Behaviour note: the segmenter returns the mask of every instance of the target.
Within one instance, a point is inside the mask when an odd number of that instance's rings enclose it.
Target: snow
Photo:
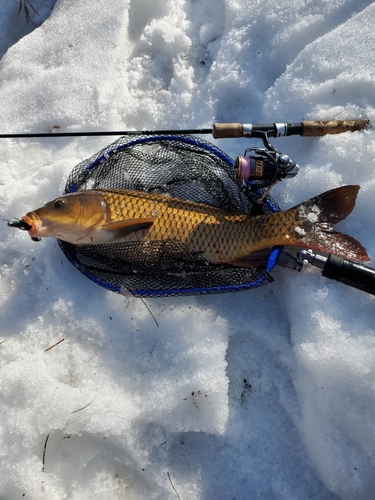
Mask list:
[[[375,367],[374,297],[323,278],[318,269],[305,269],[301,274],[281,268],[273,270],[275,282],[262,288],[231,295],[146,300],[156,322],[142,301],[108,292],[88,280],[68,263],[53,239],[34,244],[25,233],[9,228],[4,221],[0,226],[0,364],[1,368],[0,415],[0,497],[6,499],[177,499],[173,486],[182,500],[307,499],[372,499],[375,486]],[[375,119],[374,2],[343,0],[327,1],[161,0],[97,0],[31,1],[40,17],[29,9],[35,26],[27,23],[17,1],[1,0],[0,91],[2,114],[0,132],[47,132],[59,126],[59,131],[209,127],[216,121],[253,123],[352,118]],[[273,143],[301,166],[298,177],[279,183],[273,192],[284,209],[341,184],[361,184],[355,211],[339,227],[363,243],[374,260],[375,135],[371,127],[364,131],[314,139],[299,137],[276,139]],[[61,194],[71,168],[109,143],[108,137],[64,139],[1,139],[0,214],[5,220],[19,217]],[[233,158],[254,143],[243,139],[213,141]]]

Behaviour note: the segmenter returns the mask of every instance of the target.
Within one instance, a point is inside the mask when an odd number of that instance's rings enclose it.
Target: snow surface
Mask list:
[[[323,278],[317,269],[307,269],[300,273],[276,268],[273,285],[240,294],[147,300],[159,327],[141,300],[109,293],[88,280],[68,263],[53,239],[34,244],[26,233],[8,228],[4,221],[0,226],[0,343],[1,384],[0,401],[0,497],[6,499],[174,499],[191,500],[304,499],[373,499],[375,487],[375,342],[373,297]],[[375,118],[375,3],[362,0],[200,0],[58,0],[49,18],[54,1],[31,1],[47,20],[31,33],[17,2],[0,0],[2,58],[0,62],[1,132],[71,131],[76,130],[210,127],[214,121],[265,122],[337,118]],[[339,227],[362,242],[374,260],[375,174],[375,132],[371,130],[315,139],[301,137],[276,139],[276,146],[302,165],[299,176],[274,188],[274,197],[286,208],[328,189],[351,182],[362,185],[355,210]],[[108,144],[108,138],[1,140],[0,217],[11,220],[59,195],[73,166]],[[215,141],[233,158],[253,143],[240,139]]]

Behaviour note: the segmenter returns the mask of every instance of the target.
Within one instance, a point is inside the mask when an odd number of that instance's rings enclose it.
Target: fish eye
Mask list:
[[[59,199],[54,202],[54,207],[56,208],[60,208],[64,205],[64,201],[63,199]]]

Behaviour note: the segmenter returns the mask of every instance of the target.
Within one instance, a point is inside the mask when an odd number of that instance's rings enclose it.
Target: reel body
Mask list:
[[[261,138],[265,148],[247,148],[243,156],[238,156],[236,160],[237,179],[247,182],[253,189],[260,188],[270,188],[275,184],[283,179],[294,177],[298,174],[299,167],[289,156],[278,151],[268,140],[268,132],[264,131],[257,131],[256,137]]]

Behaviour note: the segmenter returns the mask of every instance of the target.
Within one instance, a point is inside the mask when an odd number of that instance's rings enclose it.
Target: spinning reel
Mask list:
[[[262,135],[262,140],[265,148],[247,148],[243,156],[238,156],[235,163],[237,171],[237,179],[245,182],[251,189],[255,189],[270,188],[279,181],[283,179],[295,177],[298,173],[299,167],[289,156],[278,151],[269,143],[267,134],[265,131]]]

